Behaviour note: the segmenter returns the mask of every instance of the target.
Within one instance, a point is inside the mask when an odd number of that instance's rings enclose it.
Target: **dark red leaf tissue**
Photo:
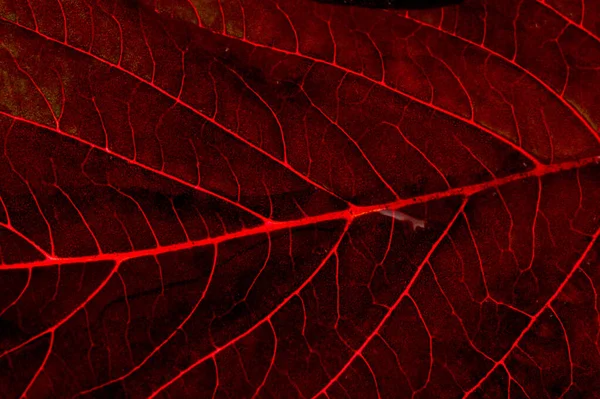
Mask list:
[[[356,399],[559,399],[600,398],[600,0],[466,0],[462,1],[342,0],[0,0],[0,398],[5,399],[205,399]]]

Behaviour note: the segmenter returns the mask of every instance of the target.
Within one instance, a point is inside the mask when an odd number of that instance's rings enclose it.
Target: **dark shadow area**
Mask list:
[[[403,9],[425,9],[436,8],[460,4],[464,0],[314,0],[318,2],[330,4],[376,8]]]

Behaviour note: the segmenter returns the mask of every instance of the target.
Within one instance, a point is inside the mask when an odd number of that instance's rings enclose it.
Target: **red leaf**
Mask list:
[[[461,4],[423,10],[383,9],[337,6],[309,0],[0,0],[0,334],[0,396],[8,398],[211,398],[460,398],[584,398],[600,396],[600,165],[600,1],[468,0]]]

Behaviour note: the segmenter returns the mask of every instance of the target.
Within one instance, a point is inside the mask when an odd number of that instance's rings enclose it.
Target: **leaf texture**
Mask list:
[[[600,164],[600,2],[596,0],[470,0],[440,8],[414,9],[346,6],[303,0],[0,0],[0,397],[11,398],[589,398],[600,397]]]

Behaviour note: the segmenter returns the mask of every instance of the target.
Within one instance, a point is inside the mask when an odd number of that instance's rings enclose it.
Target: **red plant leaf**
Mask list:
[[[0,0],[0,371],[0,396],[8,398],[348,398],[588,398],[600,396],[600,165],[600,0],[470,0],[449,7],[415,10],[345,7],[305,0]]]

